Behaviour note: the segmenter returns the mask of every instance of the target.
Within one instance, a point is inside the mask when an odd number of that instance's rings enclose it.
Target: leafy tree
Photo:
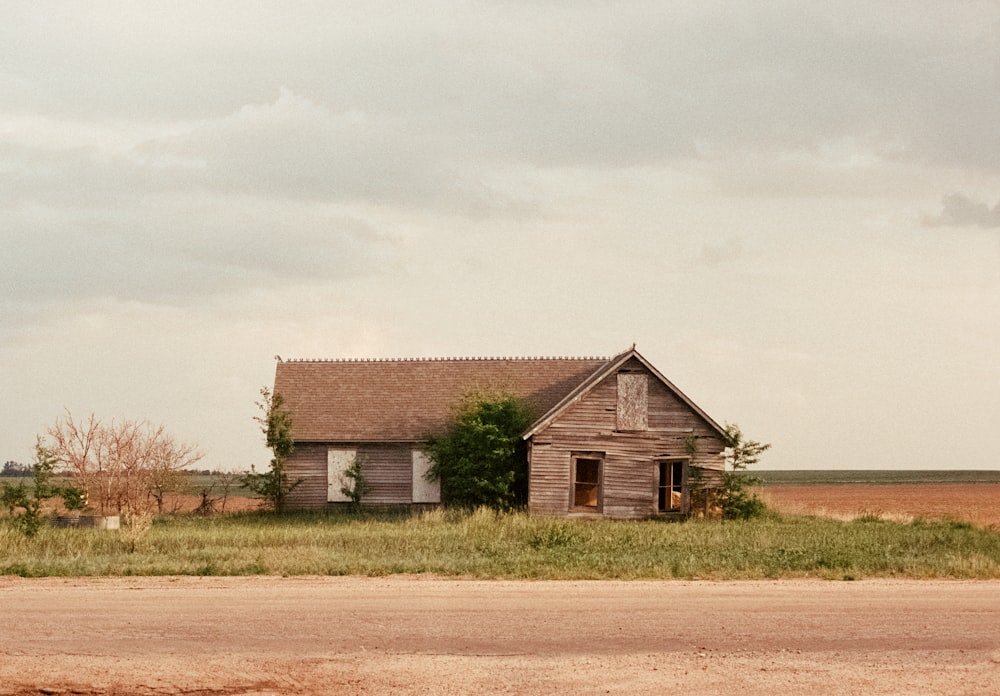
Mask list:
[[[302,481],[301,479],[293,481],[289,479],[286,469],[288,461],[295,447],[291,432],[292,424],[291,417],[284,405],[282,396],[264,387],[260,391],[262,399],[256,403],[261,413],[253,419],[259,423],[267,445],[272,451],[272,458],[267,471],[258,473],[252,465],[250,473],[243,476],[243,483],[250,491],[266,500],[277,513],[285,510],[288,496]]]
[[[764,513],[765,505],[750,488],[759,482],[757,478],[746,476],[743,472],[749,467],[758,463],[762,453],[769,449],[772,445],[746,439],[737,425],[726,423],[725,428],[725,442],[727,449],[726,462],[729,468],[724,473],[723,486],[720,497],[723,519],[749,519]]]
[[[425,447],[432,462],[429,477],[441,481],[442,502],[447,505],[470,508],[482,506],[502,510],[525,504],[527,497],[527,457],[526,446],[520,436],[531,423],[530,409],[524,402],[514,397],[501,396],[473,396],[466,399],[457,410],[455,419],[445,434],[428,439]]]
[[[41,438],[37,438],[35,448],[35,461],[33,467],[33,487],[28,489],[22,481],[16,487],[4,483],[0,492],[0,502],[10,513],[15,514],[14,520],[17,527],[28,537],[33,537],[38,533],[44,521],[41,512],[42,503],[47,499],[59,494],[60,490],[52,486],[51,480],[57,460],[51,451],[44,447]],[[16,513],[19,508],[23,511]]]

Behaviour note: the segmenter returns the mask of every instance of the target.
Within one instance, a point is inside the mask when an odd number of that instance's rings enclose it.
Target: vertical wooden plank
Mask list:
[[[291,458],[288,460],[286,472],[290,481],[298,482],[289,495],[287,501],[288,507],[294,509],[311,509],[320,508],[326,505],[327,489],[327,449],[325,445],[308,444],[304,443],[296,446]]]

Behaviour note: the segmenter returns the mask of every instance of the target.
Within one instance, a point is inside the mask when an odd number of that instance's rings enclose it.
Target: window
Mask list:
[[[661,512],[682,511],[683,501],[683,487],[684,461],[680,460],[658,462],[657,511]]]
[[[573,483],[571,507],[578,509],[598,511],[601,506],[601,485],[603,462],[601,458],[591,455],[574,455],[572,462],[572,479]]]
[[[617,429],[623,431],[644,431],[648,429],[648,383],[646,374],[622,372],[617,374]]]

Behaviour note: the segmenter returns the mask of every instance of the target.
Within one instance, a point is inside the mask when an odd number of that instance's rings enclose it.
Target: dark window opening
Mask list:
[[[682,510],[683,496],[683,479],[684,461],[679,461],[658,462],[659,475],[658,480],[658,500],[657,509],[661,512]]]
[[[574,507],[598,509],[600,500],[600,490],[601,460],[590,458],[576,458],[574,476]]]

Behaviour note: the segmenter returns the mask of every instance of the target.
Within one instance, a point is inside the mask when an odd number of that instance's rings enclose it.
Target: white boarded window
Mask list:
[[[646,374],[641,374],[622,372],[617,375],[617,429],[625,431],[643,431],[648,429],[648,383]]]
[[[357,451],[352,449],[332,449],[328,449],[328,502],[351,502],[350,498],[342,492],[342,488],[351,485],[344,473],[353,464]]]
[[[412,503],[441,503],[440,480],[428,480],[427,475],[430,470],[432,463],[427,454],[419,450],[412,450]]]

